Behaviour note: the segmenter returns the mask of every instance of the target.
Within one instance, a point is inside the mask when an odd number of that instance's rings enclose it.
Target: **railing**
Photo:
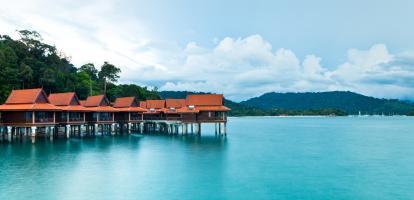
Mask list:
[[[203,113],[197,116],[197,120],[200,121],[212,121],[210,122],[217,121],[226,121],[227,119],[225,114],[220,112],[205,112],[207,113]]]
[[[139,116],[135,117],[132,117],[131,115],[130,120],[133,121],[141,121],[142,119],[142,117],[141,116],[137,117]]]
[[[182,119],[181,116],[167,116],[166,119],[167,120],[177,121]]]
[[[35,118],[35,123],[53,123],[54,122],[54,118]]]
[[[113,113],[99,113],[98,117],[99,121],[113,121]]]
[[[99,117],[99,121],[113,121],[113,118],[111,117]]]
[[[84,118],[82,117],[78,117],[80,118],[69,118],[69,122],[83,122]]]
[[[165,116],[153,115],[144,115],[144,120],[166,120],[166,117]]]

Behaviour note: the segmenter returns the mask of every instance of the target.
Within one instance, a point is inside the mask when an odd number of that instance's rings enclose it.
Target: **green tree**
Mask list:
[[[33,71],[29,66],[24,63],[23,62],[20,66],[19,73],[19,77],[22,83],[22,87],[24,90],[25,86],[27,86],[30,84],[25,84],[31,82],[33,78]]]
[[[121,71],[120,69],[106,61],[105,61],[101,68],[101,69],[98,74],[99,79],[103,82],[104,90],[104,94],[106,94],[107,90],[107,83],[116,83],[119,77],[120,77],[119,74]]]
[[[84,71],[81,71],[76,74],[76,86],[75,91],[80,99],[86,99],[90,94],[90,86],[93,84],[91,78],[90,78],[88,73]]]
[[[98,71],[95,67],[93,63],[89,63],[82,65],[79,69],[79,71],[83,71],[87,73],[91,79],[92,80],[96,81],[97,79],[98,81]]]
[[[35,31],[23,30],[19,32],[21,38],[15,40],[6,35],[0,35],[0,103],[4,102],[12,89],[43,87],[46,92],[63,92],[74,91],[78,93],[79,97],[83,99],[90,95],[102,94],[102,86],[105,91],[112,100],[122,94],[127,94],[121,86],[115,84],[119,77],[120,69],[106,61],[99,72],[92,63],[86,64],[77,69],[64,54],[56,50],[55,46],[44,43],[40,34]],[[146,90],[148,88],[131,85],[134,94],[138,94],[140,99],[146,99],[150,94],[154,99],[159,94]]]

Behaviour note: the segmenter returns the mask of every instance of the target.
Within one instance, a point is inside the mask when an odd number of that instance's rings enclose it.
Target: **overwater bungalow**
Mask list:
[[[106,97],[105,95],[98,95],[94,96],[89,96],[85,101],[81,103],[85,108],[85,110],[90,112],[86,112],[86,120],[88,123],[95,124],[114,124],[115,122],[115,113],[119,111],[118,110],[112,107],[109,101]]]
[[[121,97],[116,99],[114,105],[113,103],[113,107],[117,109],[118,111],[115,115],[115,120],[116,122],[127,123],[139,123],[143,121],[143,113],[147,111],[146,109],[140,107],[135,97]]]
[[[186,99],[166,99],[166,107],[165,111],[167,120],[178,120],[184,122],[191,122],[195,123],[197,120],[197,114],[199,111],[195,109],[187,107],[186,104]]]
[[[165,116],[165,112],[166,104],[165,100],[146,100],[145,103],[140,103],[140,105],[145,105],[146,112],[145,110],[144,115],[144,120],[151,120],[149,121],[156,120],[166,120]]]
[[[143,117],[143,113],[146,112],[146,109],[140,107],[135,97],[121,97],[116,99],[114,105],[113,103],[113,107],[117,109],[118,111],[115,115],[115,120],[119,125],[122,132],[125,128],[129,133],[132,130],[136,131],[140,130],[142,133],[142,129],[141,125],[144,120]]]
[[[51,104],[55,105],[61,109],[61,111],[56,113],[56,122],[62,125],[76,125],[85,124],[86,122],[86,112],[88,112],[86,108],[80,104],[79,100],[77,96],[74,92],[68,92],[66,93],[54,93],[50,94],[48,98]]]
[[[45,133],[51,135],[55,134],[56,117],[56,113],[61,111],[60,108],[50,103],[45,92],[39,88],[37,89],[33,89],[13,90],[3,105],[0,105],[0,113],[1,130],[0,132],[2,141],[5,140],[6,135],[8,141],[13,141],[13,138],[19,138],[20,141],[25,135],[31,135],[33,143],[37,133]]]
[[[225,123],[227,120],[227,113],[230,109],[224,106],[223,98],[223,94],[196,94],[192,95],[188,95],[186,99],[186,106],[191,110],[198,110],[197,117],[197,122],[204,123]]]
[[[198,110],[196,121],[198,124],[198,131],[200,131],[200,123],[215,123],[215,132],[221,134],[226,134],[227,130],[226,126],[227,122],[227,113],[230,109],[224,106],[224,99],[222,94],[196,94],[192,95],[188,95],[186,98],[186,106],[191,110]]]
[[[138,103],[134,97],[125,97],[117,98],[113,106],[104,95],[90,96],[85,100],[79,100],[77,96],[74,92],[61,93],[53,93],[47,96],[43,89],[33,89],[13,90],[3,105],[0,105],[0,140],[3,141],[6,134],[10,142],[12,135],[17,137],[30,134],[33,140],[37,133],[44,133],[52,139],[64,130],[68,139],[70,135],[77,135],[81,137],[88,134],[94,135],[100,131],[102,136],[106,133],[114,135],[118,130],[121,134],[126,127],[129,133],[133,130],[142,132],[173,133],[171,134],[184,133],[191,133],[201,134],[201,123],[215,123],[216,127],[216,133],[226,134],[227,111],[231,110],[223,105],[223,95],[213,94],[205,94],[189,95],[184,99],[149,100],[143,101]]]
[[[61,111],[62,109],[50,103],[46,94],[42,89],[38,88],[39,89],[33,89],[13,90],[3,105],[0,105],[1,118],[1,122],[3,126],[25,127],[40,126],[51,126],[57,124],[55,116],[56,116],[56,113]]]

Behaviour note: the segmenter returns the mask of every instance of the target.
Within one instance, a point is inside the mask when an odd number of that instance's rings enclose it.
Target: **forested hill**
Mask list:
[[[357,114],[360,112],[363,114],[385,114],[383,115],[398,114],[402,115],[409,114],[414,110],[414,105],[411,103],[398,100],[378,99],[379,98],[370,97],[351,92],[335,91],[331,92],[317,92],[295,93],[267,93],[240,103],[243,105],[267,110],[274,109],[301,110],[308,109],[321,109],[332,108],[341,110],[346,112],[349,114]]]
[[[98,70],[93,63],[86,63],[81,66],[74,66],[70,61],[70,59],[65,56],[52,45],[44,43],[41,36],[37,32],[24,30],[19,32],[20,39],[13,39],[6,35],[0,35],[0,104],[4,102],[12,89],[37,88],[43,88],[47,93],[75,91],[81,99],[85,99],[87,96],[105,93],[112,102],[116,97],[129,96],[136,96],[140,99],[159,99],[158,92],[132,84],[128,84],[120,85],[116,84],[120,73],[120,69],[109,62],[105,62]]]

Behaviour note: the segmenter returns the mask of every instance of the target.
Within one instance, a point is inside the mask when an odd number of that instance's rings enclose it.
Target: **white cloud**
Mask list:
[[[391,98],[414,98],[414,70],[414,57],[404,56],[390,54],[384,44],[376,44],[367,50],[349,49],[347,62],[329,69],[320,65],[321,58],[314,55],[308,55],[301,62],[291,50],[285,49],[273,50],[271,45],[258,35],[254,35],[244,38],[225,38],[218,43],[216,47],[209,49],[198,46],[194,43],[190,43],[184,51],[184,60],[182,64],[170,69],[181,75],[176,77],[179,81],[170,81],[166,78],[167,83],[160,88],[164,90],[192,90],[214,92],[222,92],[232,99],[240,100],[262,94],[266,92],[277,91],[282,92],[348,90],[378,97]],[[189,48],[197,49],[197,53],[188,51]]]
[[[0,5],[8,5],[0,7],[0,33],[16,36],[15,30],[22,29],[36,30],[42,34],[46,42],[54,44],[66,54],[72,58],[72,62],[77,66],[89,62],[99,65],[105,61],[109,61],[122,68],[121,83],[131,82],[147,85],[157,85],[162,90],[187,90],[223,93],[228,97],[235,100],[241,100],[268,92],[315,91],[349,90],[378,97],[414,99],[414,56],[413,52],[390,53],[384,44],[377,44],[366,50],[349,49],[347,61],[335,67],[325,67],[321,65],[322,58],[315,55],[308,55],[302,60],[297,57],[293,51],[284,48],[273,49],[271,44],[259,35],[253,35],[243,38],[211,39],[213,47],[203,47],[194,42],[181,46],[172,41],[165,41],[143,21],[117,9],[117,1],[87,1],[80,5],[73,1],[61,1],[57,4],[46,1],[0,1]]]

